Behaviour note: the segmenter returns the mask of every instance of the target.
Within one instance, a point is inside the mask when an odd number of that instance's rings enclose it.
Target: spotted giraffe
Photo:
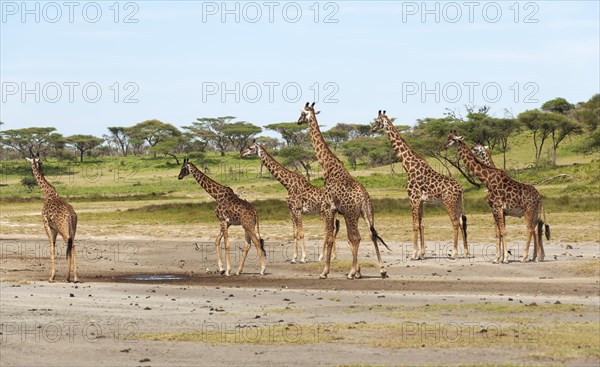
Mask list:
[[[458,232],[460,226],[463,242],[463,254],[466,259],[469,255],[469,250],[467,242],[467,219],[464,213],[464,195],[462,187],[452,178],[441,174],[432,169],[430,165],[409,146],[396,129],[384,111],[380,110],[371,131],[385,130],[398,157],[408,175],[407,190],[412,209],[413,231],[413,249],[412,260],[425,259],[425,248],[423,214],[423,206],[424,202],[437,203],[442,202],[450,218],[453,228],[453,251],[450,257],[455,258],[458,253]],[[418,244],[420,238],[420,254]]]
[[[218,260],[218,267],[221,274],[230,275],[231,267],[229,244],[228,228],[232,225],[241,225],[245,232],[245,239],[246,243],[243,253],[236,275],[240,275],[242,271],[249,251],[253,242],[256,247],[261,267],[260,274],[265,275],[266,268],[265,263],[266,252],[264,248],[264,242],[260,235],[258,217],[258,215],[253,205],[237,196],[231,188],[217,183],[202,172],[186,158],[182,166],[178,179],[180,180],[190,174],[194,177],[198,184],[212,197],[216,200],[217,204],[215,211],[220,223],[220,231],[215,242]],[[222,239],[224,239],[226,258],[226,270],[223,267],[220,244]]]
[[[378,241],[387,246],[377,233],[374,226],[374,218],[372,202],[368,193],[362,185],[354,180],[340,159],[333,154],[327,145],[321,133],[316,116],[320,111],[314,111],[314,101],[311,106],[307,101],[298,120],[298,124],[309,124],[311,140],[312,145],[323,172],[324,180],[325,197],[322,210],[325,214],[325,224],[326,232],[325,239],[327,246],[325,266],[319,278],[326,279],[330,269],[331,254],[334,238],[334,224],[335,216],[338,212],[344,216],[346,224],[348,240],[351,246],[352,258],[352,267],[347,276],[350,279],[361,277],[360,268],[357,257],[361,238],[358,228],[358,220],[362,216],[370,230],[370,236],[375,248],[380,272],[382,278],[388,277],[381,258]]]
[[[491,167],[497,168],[495,164],[492,159],[491,155],[487,147],[479,143],[476,143],[471,150],[474,155],[482,162],[487,165]]]
[[[542,236],[542,226],[545,222],[541,220],[541,215],[544,211],[540,194],[532,185],[521,183],[510,178],[503,170],[495,168],[480,162],[466,144],[463,137],[453,131],[449,135],[444,145],[444,150],[453,146],[457,147],[459,156],[470,170],[487,188],[486,200],[491,208],[495,223],[495,229],[497,244],[497,255],[494,263],[502,262],[508,264],[508,246],[506,238],[505,216],[524,217],[527,228],[527,237],[521,262],[527,261],[530,243],[533,235],[534,243],[534,249],[533,260],[542,262],[544,258],[544,252]],[[550,239],[549,227],[546,223],[545,233],[548,240]]]
[[[56,190],[45,178],[41,162],[39,156],[32,158],[25,158],[31,165],[33,174],[43,195],[44,203],[42,214],[44,227],[50,243],[51,274],[48,281],[53,282],[55,278],[55,248],[57,235],[60,234],[63,239],[67,244],[66,254],[66,258],[68,262],[68,269],[66,281],[70,282],[71,266],[73,266],[74,283],[78,282],[77,268],[75,256],[75,246],[74,241],[77,225],[77,216],[72,206],[59,196]]]
[[[295,172],[290,171],[268,154],[264,147],[254,140],[241,154],[241,158],[252,155],[257,155],[260,159],[262,163],[277,180],[288,190],[287,203],[291,218],[292,217],[294,250],[291,262],[296,263],[298,255],[298,245],[300,242],[302,255],[300,262],[303,263],[306,261],[306,255],[302,214],[316,214],[320,213],[323,219],[324,215],[321,210],[324,194],[324,190],[313,185],[303,176]],[[337,251],[335,242],[335,238],[339,229],[339,221],[336,219],[336,231],[334,236],[333,253],[333,258],[335,259]],[[321,261],[324,255],[327,242],[323,241],[322,250],[318,260]]]

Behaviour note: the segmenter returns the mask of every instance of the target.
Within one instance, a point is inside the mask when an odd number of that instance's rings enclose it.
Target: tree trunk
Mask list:
[[[179,165],[180,165],[180,162],[175,154],[166,152],[164,154],[167,156],[173,157],[176,161],[176,164]]]
[[[80,162],[83,162],[84,150],[80,150]]]

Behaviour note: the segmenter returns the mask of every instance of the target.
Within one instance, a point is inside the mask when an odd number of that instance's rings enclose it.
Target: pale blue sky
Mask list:
[[[339,122],[367,123],[383,108],[402,124],[413,125],[418,118],[442,116],[446,107],[463,111],[464,104],[491,105],[491,113],[501,117],[507,108],[517,114],[559,96],[573,103],[588,99],[600,90],[600,10],[598,1],[516,1],[432,2],[424,2],[364,1],[306,2],[279,1],[228,2],[224,23],[222,2],[170,1],[118,2],[118,15],[113,1],[76,2],[72,9],[62,3],[30,2],[24,11],[21,1],[2,1],[0,66],[2,86],[1,120],[5,122],[4,129],[38,126],[54,126],[65,135],[83,133],[101,136],[108,126],[128,126],[153,118],[179,126],[188,125],[198,117],[232,115],[261,126],[282,121],[295,121],[304,102],[313,100],[318,89],[319,122],[328,128]],[[234,89],[237,82],[240,90],[224,95],[222,88]],[[93,104],[98,88],[103,95]],[[137,103],[123,103],[131,92],[131,100]],[[68,101],[71,85],[73,102]]]

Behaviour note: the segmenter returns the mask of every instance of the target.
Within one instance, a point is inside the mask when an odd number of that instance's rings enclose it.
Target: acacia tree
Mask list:
[[[278,155],[283,158],[283,164],[294,166],[298,171],[298,165],[302,167],[305,172],[307,178],[310,182],[311,176],[310,171],[313,163],[316,159],[315,153],[299,145],[296,146],[286,147],[279,150]]]
[[[349,134],[347,130],[341,129],[337,127],[333,127],[323,133],[324,139],[333,146],[333,150],[337,152],[338,145],[345,142],[349,139]]]
[[[80,152],[80,162],[83,162],[84,153],[91,150],[103,143],[103,139],[90,135],[83,135],[79,134],[70,136],[65,139],[68,144],[72,146]]]
[[[222,156],[224,156],[229,143],[230,143],[228,137],[225,133],[227,126],[236,117],[232,116],[221,116],[223,117],[209,118],[197,118],[197,121],[193,122],[191,126],[184,126],[183,128],[189,131],[193,135],[201,140],[213,145],[218,150]]]
[[[108,127],[109,132],[112,134],[107,137],[118,146],[120,149],[123,156],[126,157],[128,153],[129,145],[128,141],[127,128],[123,127]]]
[[[0,132],[3,144],[16,150],[24,157],[30,156],[29,157],[42,154],[52,147],[54,143],[62,138],[62,134],[55,133],[56,129],[52,127],[30,127],[32,128],[13,129]]]
[[[251,140],[258,134],[262,131],[262,128],[245,121],[240,121],[224,125],[223,133],[231,145],[241,154],[248,145]]]
[[[276,132],[280,134],[285,142],[287,147],[290,147],[296,145],[302,145],[308,141],[308,125],[299,125],[295,122],[279,122],[281,123],[270,124],[265,126],[265,128]]]
[[[502,151],[503,157],[503,167],[506,171],[506,153],[508,149],[508,145],[509,137],[520,130],[521,125],[517,119],[511,118],[503,118],[499,119],[492,118],[490,121],[492,125],[494,138],[498,143]]]
[[[569,115],[583,126],[585,127],[589,134],[582,142],[578,149],[580,151],[586,154],[589,154],[595,152],[600,151],[600,94],[596,94],[589,99],[588,101],[579,103],[575,109],[570,111]]]
[[[565,116],[555,112],[544,112],[537,110],[530,110],[519,114],[518,118],[527,128],[533,132],[536,162],[539,163],[541,156],[544,143],[550,138],[552,142],[552,161],[555,165],[557,156],[556,151],[561,142],[569,135],[581,132],[581,125]]]
[[[158,120],[154,119],[144,121],[133,126],[127,130],[129,136],[138,142],[141,141],[145,141],[151,149],[163,141],[176,137],[181,136],[181,132],[176,127],[171,124],[162,122]],[[156,157],[156,150],[152,150],[154,157]]]

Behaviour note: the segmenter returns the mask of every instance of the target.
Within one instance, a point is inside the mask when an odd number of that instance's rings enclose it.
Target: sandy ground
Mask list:
[[[391,242],[392,252],[382,250],[389,278],[380,279],[372,245],[364,242],[360,250],[363,280],[347,280],[349,252],[346,242],[339,243],[339,260],[327,280],[319,280],[318,241],[310,241],[308,264],[291,264],[292,246],[285,242],[268,242],[267,276],[261,276],[254,248],[241,276],[224,277],[216,272],[216,257],[213,242],[135,238],[109,240],[102,238],[81,238],[76,247],[80,284],[64,283],[66,267],[63,243],[58,247],[57,282],[48,284],[49,267],[47,238],[19,236],[1,238],[0,297],[1,321],[0,365],[5,366],[30,365],[83,366],[114,365],[139,366],[190,365],[362,365],[537,364],[598,365],[600,345],[600,280],[598,274],[600,252],[599,243],[546,243],[546,262],[520,264],[521,246],[514,244],[510,264],[493,265],[494,244],[471,244],[472,258],[450,260],[448,243],[428,243],[426,261],[409,261],[412,244]],[[593,353],[555,354],[542,342],[548,327],[562,323],[598,327],[598,338],[589,342]],[[233,241],[232,267],[238,267],[240,241]],[[524,314],[513,314],[516,309],[529,307]]]

